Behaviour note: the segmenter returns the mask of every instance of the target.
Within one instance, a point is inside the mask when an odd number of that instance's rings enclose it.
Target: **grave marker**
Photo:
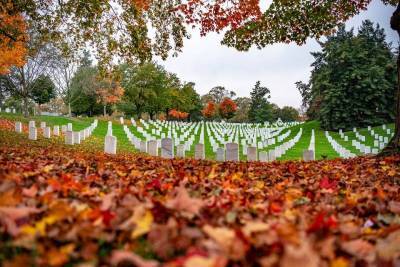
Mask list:
[[[247,160],[250,161],[257,161],[257,148],[253,146],[251,146],[247,148]]]
[[[74,143],[74,136],[72,131],[66,131],[65,134],[65,144],[69,145],[73,145]]]
[[[116,154],[117,142],[117,138],[115,136],[107,135],[105,138],[104,148],[104,152],[110,154]]]
[[[220,147],[218,147],[216,153],[216,160],[219,161],[225,161],[225,152],[224,148]]]
[[[303,153],[303,160],[306,161],[310,161],[315,160],[315,152],[312,150],[304,150]]]
[[[229,161],[239,161],[239,147],[237,143],[227,143],[226,146],[226,160]]]
[[[43,131],[43,134],[45,138],[51,138],[51,128],[49,127],[45,127]]]
[[[194,158],[197,159],[205,159],[205,153],[204,144],[196,144],[195,147],[195,153]]]
[[[35,127],[29,127],[29,139],[32,140],[37,140],[37,128]]]
[[[156,140],[150,140],[150,142],[149,140],[147,144],[148,146],[148,153],[152,156],[158,156],[158,144]]]
[[[173,139],[169,138],[163,138],[161,141],[161,157],[170,159],[174,157],[174,150],[173,143]]]
[[[22,123],[20,122],[16,122],[15,125],[15,131],[18,133],[22,133]]]

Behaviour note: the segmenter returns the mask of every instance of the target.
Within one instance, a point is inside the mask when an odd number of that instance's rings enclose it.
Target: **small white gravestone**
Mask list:
[[[74,143],[74,136],[72,131],[66,131],[65,134],[65,144],[69,145],[73,145]]]
[[[176,156],[179,157],[184,158],[185,156],[185,145],[181,144],[180,144],[178,145],[177,146],[177,151]]]
[[[46,125],[46,122],[41,122],[40,124],[40,128],[43,129],[45,129]]]
[[[29,127],[29,139],[32,140],[37,140],[37,128],[35,127]]]
[[[80,144],[81,142],[80,137],[80,133],[78,132],[73,132],[74,145],[75,144]]]
[[[115,136],[107,135],[105,138],[104,148],[104,152],[110,154],[116,154],[117,144],[117,138]]]
[[[10,113],[10,108],[6,108],[5,111],[6,113]]]
[[[147,142],[148,149],[148,153],[152,156],[158,156],[158,144],[156,140],[151,140]]]
[[[267,152],[263,151],[260,151],[259,154],[259,161],[263,162],[267,162],[268,160],[268,156]]]
[[[123,125],[124,123],[124,118],[122,117],[120,117],[120,124]]]
[[[220,147],[218,147],[216,153],[216,160],[219,161],[225,161],[225,152],[224,148]]]
[[[173,139],[169,138],[163,138],[161,141],[161,157],[170,159],[174,157],[174,152]]]
[[[15,125],[15,131],[18,133],[22,133],[22,123],[20,122],[16,122]]]
[[[29,128],[34,127],[36,127],[35,122],[36,121],[29,121]]]
[[[12,111],[15,115],[16,112],[16,109],[14,108],[13,107]]]
[[[205,153],[204,144],[196,144],[195,147],[195,151],[194,158],[197,159],[204,159],[205,157]]]
[[[229,161],[239,161],[239,147],[237,143],[227,143],[226,146],[226,160]]]
[[[247,148],[247,160],[250,161],[257,161],[257,149],[258,148],[251,146]]]
[[[55,125],[53,128],[53,135],[58,136],[60,135],[60,129],[58,125]]]
[[[143,140],[141,140],[140,143],[140,151],[144,153],[147,153],[147,142]]]
[[[73,131],[72,123],[68,123],[67,126],[67,131]]]
[[[43,131],[43,134],[45,138],[51,138],[51,128],[49,127],[45,127]]]
[[[80,140],[83,141],[85,140],[85,137],[84,130],[81,130],[80,132],[79,130]]]
[[[306,161],[310,161],[315,160],[315,152],[312,150],[304,150],[303,153],[303,160]]]
[[[62,125],[61,127],[61,131],[62,133],[66,133],[67,131],[67,126],[66,125]]]

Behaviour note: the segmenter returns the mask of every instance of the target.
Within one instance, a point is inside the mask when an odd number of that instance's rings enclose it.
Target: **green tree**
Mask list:
[[[92,115],[101,114],[103,110],[103,105],[98,101],[98,97],[96,93],[96,89],[100,87],[98,79],[99,73],[97,68],[83,63],[78,69],[71,81],[71,87],[70,91],[71,97],[71,108],[73,113],[78,114],[86,114],[92,116]]]
[[[284,107],[280,109],[280,116],[281,120],[285,122],[296,121],[299,119],[299,113],[295,108],[288,106],[284,106]]]
[[[395,115],[395,103],[396,77],[395,56],[391,51],[389,44],[385,42],[384,30],[378,26],[374,27],[372,22],[364,21],[356,36],[352,31],[346,31],[344,27],[340,27],[337,33],[329,37],[325,43],[321,43],[323,50],[317,53],[312,53],[315,58],[309,88],[301,83],[297,83],[299,90],[303,90],[303,103],[307,103],[308,107],[307,115],[312,118],[320,119],[322,127],[332,130],[381,124],[394,121]]]
[[[234,117],[231,120],[234,122],[248,122],[249,120],[248,114],[250,109],[251,103],[251,99],[247,97],[239,97],[234,100],[237,106],[237,112],[236,112]]]
[[[255,85],[250,94],[251,96],[251,101],[250,108],[248,114],[249,121],[255,123],[262,123],[266,121],[272,121],[272,112],[271,105],[268,100],[270,97],[270,90],[266,87],[261,86],[258,80]]]
[[[32,99],[39,105],[39,107],[43,104],[47,103],[56,96],[55,87],[55,86],[53,82],[48,75],[41,75],[33,81],[34,82],[30,84],[31,89],[28,90],[30,90],[32,95]]]

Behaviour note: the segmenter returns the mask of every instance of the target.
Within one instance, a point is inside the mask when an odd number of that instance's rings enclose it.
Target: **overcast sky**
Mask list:
[[[311,69],[310,64],[314,61],[309,52],[320,50],[320,46],[311,38],[304,46],[298,46],[294,44],[278,44],[267,47],[261,50],[254,48],[247,52],[240,52],[219,44],[223,36],[216,34],[210,34],[205,37],[200,37],[198,32],[193,32],[191,39],[185,41],[183,51],[176,57],[170,57],[166,61],[158,60],[159,64],[163,65],[168,71],[176,73],[181,80],[195,82],[197,92],[202,95],[208,92],[212,87],[220,85],[236,92],[237,96],[249,96],[250,90],[258,80],[271,91],[271,102],[278,104],[280,107],[288,105],[298,108],[301,104],[301,98],[295,86],[296,81],[308,81]],[[373,0],[367,11],[361,13],[347,22],[346,27],[357,29],[363,20],[368,19],[374,22],[378,22],[385,30],[388,40],[394,44],[398,43],[396,35],[390,28],[389,21],[395,7],[386,6],[377,0]]]

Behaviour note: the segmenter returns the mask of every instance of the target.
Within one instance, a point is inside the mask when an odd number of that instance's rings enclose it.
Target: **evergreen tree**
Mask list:
[[[396,70],[395,55],[391,52],[390,45],[385,42],[385,34],[383,29],[369,21],[364,21],[356,36],[352,30],[348,31],[342,26],[335,35],[328,37],[327,41],[322,44],[322,52],[312,53],[315,59],[310,82],[310,88],[301,83],[296,84],[303,96],[303,100],[308,106],[307,114],[312,118],[319,119],[323,128],[332,130],[347,129],[354,127],[364,127],[370,125],[377,125],[393,121],[395,117]]]
[[[267,87],[263,87],[260,85],[260,81],[257,81],[255,85],[250,94],[251,96],[251,102],[249,111],[248,116],[250,122],[259,123],[272,120],[272,111],[271,106],[268,100],[270,97],[270,91]]]

